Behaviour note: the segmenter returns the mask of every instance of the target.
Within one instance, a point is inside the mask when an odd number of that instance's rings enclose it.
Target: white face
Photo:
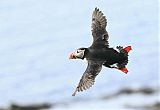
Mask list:
[[[74,52],[75,56],[78,58],[83,58],[84,56],[85,49],[81,50],[83,49],[76,49],[78,50]]]

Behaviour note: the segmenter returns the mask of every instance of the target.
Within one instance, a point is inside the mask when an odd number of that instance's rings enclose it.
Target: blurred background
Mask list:
[[[159,72],[158,69],[159,53],[158,55],[159,48],[158,44],[160,40],[158,34],[158,0],[73,0],[0,0],[0,110],[35,110],[44,109],[51,110],[90,109],[121,110],[134,110],[138,109],[145,110],[160,110]],[[119,45],[126,46],[131,45],[133,49],[130,53],[128,66],[129,72],[127,75],[117,70],[107,68],[103,67],[101,73],[97,76],[95,85],[90,89],[84,92],[80,92],[74,97],[71,96],[87,66],[87,62],[80,60],[69,60],[68,57],[69,53],[80,47],[88,47],[92,44],[91,25],[91,16],[95,7],[98,7],[103,12],[107,19],[107,30],[109,34],[109,38],[110,48]]]

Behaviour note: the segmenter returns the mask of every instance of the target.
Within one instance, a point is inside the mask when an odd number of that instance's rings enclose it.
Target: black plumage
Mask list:
[[[79,92],[88,89],[94,84],[96,76],[99,74],[103,66],[111,68],[115,68],[120,70],[128,72],[125,67],[127,65],[128,61],[128,53],[131,48],[130,46],[126,48],[121,47],[123,46],[118,46],[114,49],[115,48],[109,48],[108,38],[109,38],[107,30],[106,32],[107,20],[101,11],[97,8],[94,9],[92,16],[92,27],[91,25],[92,30],[93,42],[91,46],[87,48],[79,48],[76,53],[72,53],[70,57],[71,59],[75,59],[78,58],[82,59],[86,58],[87,62],[88,60],[88,65],[86,70],[83,75],[74,93],[73,92],[73,96],[75,95],[77,91]]]

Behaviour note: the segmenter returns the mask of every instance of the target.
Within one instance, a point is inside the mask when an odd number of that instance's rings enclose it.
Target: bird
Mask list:
[[[93,38],[93,42],[90,47],[86,48],[84,47],[76,49],[77,50],[73,52],[69,55],[69,59],[82,59],[82,60],[86,59],[88,63],[88,65],[80,80],[76,89],[73,93],[72,96],[75,96],[77,92],[81,92],[88,89],[94,85],[96,76],[99,74],[102,69],[102,66],[114,69],[117,69],[121,71],[126,74],[128,73],[128,68],[127,70],[126,66],[128,62],[128,54],[132,48],[131,46],[123,47],[124,46],[109,47],[109,41],[108,43],[109,36],[107,30],[106,32],[107,20],[103,13],[96,7],[93,12],[92,15],[91,31],[92,33]]]

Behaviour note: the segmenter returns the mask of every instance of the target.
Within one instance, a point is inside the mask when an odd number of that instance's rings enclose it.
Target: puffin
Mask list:
[[[80,80],[76,89],[72,95],[73,96],[75,96],[77,92],[81,92],[88,89],[94,85],[95,79],[96,77],[100,72],[102,68],[102,66],[110,68],[119,70],[126,74],[128,73],[128,68],[127,70],[126,66],[128,62],[128,54],[132,48],[131,46],[123,47],[124,46],[109,47],[109,41],[108,43],[109,36],[107,30],[106,32],[107,20],[103,13],[97,8],[95,8],[93,12],[92,17],[91,29],[93,38],[93,42],[91,46],[87,48],[79,48],[75,51],[73,52],[69,55],[69,59],[86,59],[88,64],[88,65]]]

